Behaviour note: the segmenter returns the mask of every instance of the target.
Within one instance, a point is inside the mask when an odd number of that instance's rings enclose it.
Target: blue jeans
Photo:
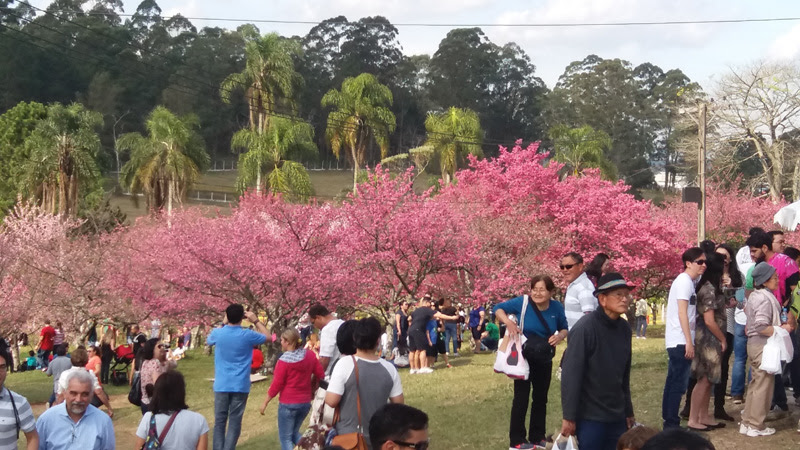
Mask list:
[[[621,435],[627,431],[627,424],[625,420],[609,423],[586,420],[578,420],[576,424],[576,436],[579,442],[580,450],[616,450],[618,441]]]
[[[39,349],[37,354],[37,358],[39,362],[40,366],[36,368],[42,368],[46,369],[49,365],[49,357],[51,353],[51,350],[43,350]]]
[[[295,446],[301,437],[300,428],[310,409],[311,403],[289,404],[280,403],[278,409],[278,418],[279,438],[281,446],[281,450],[293,450]]]
[[[245,409],[249,393],[231,392],[214,392],[214,398],[215,420],[213,440],[213,450],[235,450],[241,430],[242,419]]]
[[[458,353],[457,342],[457,336],[458,332],[456,323],[445,322],[445,347],[447,352],[449,352],[451,347],[450,343],[452,342],[452,354]]]
[[[636,319],[636,336],[639,337],[645,337],[646,333],[647,325],[647,316],[637,316]]]
[[[734,362],[731,375],[731,396],[744,396],[745,380],[747,361],[747,338],[745,334],[745,325],[741,325],[736,323],[734,333]]]
[[[680,426],[679,410],[682,397],[686,391],[689,379],[691,364],[691,360],[685,358],[685,345],[677,345],[679,346],[667,349],[668,357],[668,370],[662,400],[662,416],[664,429]]]

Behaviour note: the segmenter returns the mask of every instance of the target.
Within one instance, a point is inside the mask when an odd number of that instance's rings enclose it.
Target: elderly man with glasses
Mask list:
[[[49,409],[40,416],[36,426],[39,435],[40,443],[39,448],[49,450],[73,449],[96,450],[115,450],[115,437],[113,424],[110,417],[91,404],[94,380],[91,374],[85,371],[69,371],[65,373],[67,387],[64,393],[65,401],[60,404]]]

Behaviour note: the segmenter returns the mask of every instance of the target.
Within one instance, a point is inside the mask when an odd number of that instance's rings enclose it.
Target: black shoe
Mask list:
[[[693,427],[691,426],[687,426],[688,429],[694,431],[701,432],[705,432],[710,431],[715,428],[707,426],[700,428]]]
[[[723,409],[722,411],[718,411],[714,413],[714,417],[717,419],[734,422],[736,420],[726,412]]]
[[[688,419],[690,414],[688,409],[683,409],[685,410],[680,411],[679,416],[683,419]]]

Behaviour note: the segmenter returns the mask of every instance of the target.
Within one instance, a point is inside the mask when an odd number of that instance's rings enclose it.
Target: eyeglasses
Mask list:
[[[559,265],[559,268],[562,270],[567,270],[572,269],[575,265],[576,267],[577,263],[575,264],[563,264]]]
[[[536,293],[548,293],[549,291],[548,289],[544,288],[535,288],[531,290],[531,292]]]
[[[706,264],[706,260],[704,259],[700,259],[702,260],[698,260],[692,261],[696,264],[699,265],[704,265]]]
[[[416,443],[411,443],[399,441],[394,441],[394,440],[390,442],[392,442],[402,447],[406,447],[418,450],[427,450],[429,447],[429,442],[428,440]]]

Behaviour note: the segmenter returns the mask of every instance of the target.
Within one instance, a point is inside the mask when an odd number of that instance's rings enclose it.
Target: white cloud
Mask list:
[[[767,54],[769,59],[778,60],[784,60],[793,59],[800,56],[800,24],[798,24],[785,33],[776,38],[769,47]]]

